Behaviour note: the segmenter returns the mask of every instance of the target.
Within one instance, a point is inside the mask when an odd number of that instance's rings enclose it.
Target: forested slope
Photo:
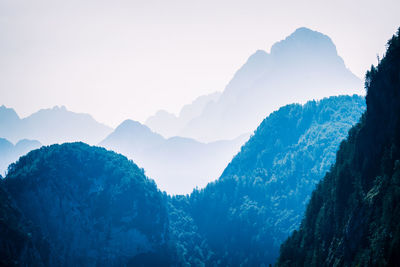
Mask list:
[[[365,106],[364,97],[354,95],[327,98],[321,101],[311,101],[304,105],[295,104],[286,106],[273,113],[263,121],[254,134],[228,166],[220,178],[203,189],[194,191],[188,199],[184,197],[175,197],[171,201],[173,207],[170,208],[171,238],[175,240],[178,255],[185,263],[194,264],[200,263],[235,266],[242,264],[249,266],[274,263],[279,252],[279,246],[293,230],[298,227],[307,202],[312,191],[333,162],[339,144],[346,136],[352,125],[359,120]]]
[[[371,70],[367,72],[365,85],[367,90],[366,102],[367,110],[358,124],[351,129],[349,136],[341,145],[336,157],[336,163],[326,175],[313,193],[299,230],[294,232],[282,246],[278,266],[399,266],[400,262],[400,115],[400,30],[388,43],[386,54],[377,67],[372,66]]]

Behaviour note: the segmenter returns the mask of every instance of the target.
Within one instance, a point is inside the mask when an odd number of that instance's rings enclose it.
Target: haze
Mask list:
[[[13,108],[23,117],[41,109],[63,104],[72,111],[90,113],[99,121],[114,127],[128,117],[142,122],[158,110],[163,109],[177,113],[183,105],[189,103],[198,96],[216,91],[222,91],[237,69],[258,49],[269,51],[272,44],[285,37],[299,27],[307,27],[324,33],[331,37],[348,68],[362,79],[368,66],[376,63],[377,50],[382,55],[385,43],[400,24],[398,13],[400,1],[210,1],[52,1],[48,0],[32,1],[0,0],[0,103]]]

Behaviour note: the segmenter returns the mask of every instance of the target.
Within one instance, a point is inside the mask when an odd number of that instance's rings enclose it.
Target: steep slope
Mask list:
[[[341,145],[336,157],[336,163],[326,175],[313,193],[299,230],[294,232],[282,246],[278,266],[400,266],[400,208],[398,204],[400,200],[400,64],[400,28],[397,34],[388,43],[387,53],[377,67],[372,67],[366,76],[365,84],[367,91],[366,101],[367,109],[359,123],[350,130],[349,137]]]
[[[47,240],[51,248],[46,254],[48,258],[46,266],[110,266],[166,264],[164,254],[168,240],[168,221],[164,198],[157,189],[155,183],[144,176],[143,171],[123,156],[107,151],[103,148],[91,147],[82,143],[69,143],[61,145],[54,145],[30,152],[16,163],[11,165],[9,173],[1,184],[2,188],[7,191],[17,207],[23,215]],[[29,266],[35,262],[26,262]]]
[[[91,144],[96,144],[106,137],[112,130],[111,128],[95,121],[90,115],[81,113],[75,113],[67,110],[64,106],[60,107],[57,106],[51,109],[43,109],[25,118],[20,119],[14,110],[1,106],[0,109],[0,137],[5,138],[14,143],[22,139],[28,139],[37,140],[46,145],[50,144],[77,141],[82,141]]]
[[[178,116],[176,116],[164,110],[160,110],[154,115],[150,117],[146,120],[145,124],[152,129],[152,130],[161,134],[167,138],[177,136],[189,121],[201,115],[202,112],[206,106],[218,100],[221,94],[220,92],[216,92],[211,94],[201,96],[197,98],[190,104],[185,105],[181,110]]]
[[[14,145],[10,142],[4,138],[0,138],[0,174],[4,174],[6,171],[8,166],[12,163],[16,161],[20,157],[24,155],[30,151],[38,148],[41,146],[40,142],[39,142],[35,140],[26,140],[28,139],[21,140],[16,144]]]
[[[361,80],[347,69],[342,59],[338,56],[335,45],[329,37],[318,32],[303,28],[299,28],[284,40],[273,45],[270,53],[260,50],[253,54],[243,66],[237,72],[224,90],[218,100],[207,105],[199,116],[188,122],[179,135],[196,139],[205,142],[223,139],[231,139],[243,133],[253,131],[266,115],[284,105],[292,103],[304,103],[311,99],[319,99],[333,95],[363,93]]]
[[[158,134],[153,132],[146,126],[131,120],[127,120],[119,126],[103,141],[99,145],[125,155],[129,158],[133,159],[137,164],[145,169],[147,175],[155,179],[159,188],[166,191],[171,194],[188,194],[196,187],[204,187],[209,182],[213,180],[220,175],[225,167],[248,138],[245,134],[233,140],[219,141],[205,144],[192,139],[179,137],[174,137],[166,139]]]
[[[283,107],[266,118],[257,129],[250,139],[227,167],[219,179],[202,190],[195,190],[188,199],[177,197],[171,199],[170,215],[171,227],[171,238],[175,241],[177,253],[183,261],[192,265],[201,262],[212,265],[231,266],[245,265],[250,266],[258,266],[275,262],[281,242],[300,224],[301,217],[312,190],[334,161],[334,156],[341,140],[345,138],[350,127],[360,118],[365,106],[363,97],[355,95],[326,98],[318,102],[312,101],[304,105],[294,104]]]

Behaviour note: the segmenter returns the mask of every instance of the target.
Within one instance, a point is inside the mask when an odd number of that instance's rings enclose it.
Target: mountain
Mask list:
[[[12,163],[18,160],[19,158],[20,157],[24,155],[30,151],[39,148],[41,145],[41,143],[35,140],[29,140],[25,139],[18,141],[16,145],[14,145],[10,142],[4,138],[0,138],[0,174],[4,174],[6,171],[8,166]]]
[[[219,179],[200,190],[196,190],[187,198],[178,196],[171,199],[169,209],[171,238],[176,247],[177,255],[185,264],[192,265],[204,264],[208,266],[218,265],[223,266],[266,266],[274,263],[278,255],[280,245],[294,229],[298,228],[303,213],[312,191],[334,161],[336,152],[342,139],[346,137],[349,129],[358,121],[365,108],[364,97],[353,95],[326,98],[320,101],[310,101],[304,105],[294,104],[283,107],[269,115],[260,125],[250,139],[228,165]]]
[[[122,123],[111,133],[102,141],[98,144],[101,146],[118,151],[118,152],[131,157],[144,152],[144,150],[150,149],[150,148],[161,144],[166,141],[162,136],[156,133],[151,130],[146,126],[136,121],[130,120],[126,120]]]
[[[166,139],[160,135],[151,131],[148,127],[132,120],[126,120],[111,133],[106,139],[99,143],[99,145],[123,154],[132,159],[140,166],[146,170],[147,175],[154,178],[161,189],[166,191],[171,194],[188,194],[196,187],[203,187],[209,182],[213,180],[220,175],[225,167],[236,153],[239,151],[241,145],[247,140],[248,136],[244,135],[233,140],[225,141],[219,141],[205,144],[192,139],[179,137],[174,137]]]
[[[274,44],[271,49],[270,53],[260,50],[251,55],[245,64],[237,71],[220,96],[214,101],[209,102],[202,111],[200,115],[187,122],[183,128],[177,135],[196,139],[205,142],[230,139],[234,138],[243,133],[252,132],[268,114],[282,106],[292,103],[304,103],[311,99],[321,99],[328,96],[346,94],[363,93],[361,80],[347,69],[342,58],[337,53],[336,48],[331,39],[324,34],[305,28],[299,28],[285,39]],[[165,125],[169,125],[166,121]]]
[[[314,191],[299,229],[292,234],[282,246],[278,266],[399,266],[400,260],[400,189],[400,58],[400,28],[396,35],[388,42],[386,54],[377,67],[372,66],[371,70],[367,72],[365,84],[367,91],[366,101],[367,109],[358,124],[350,130],[348,138],[341,144],[336,156],[336,162]]]
[[[1,201],[0,218],[5,217],[8,229],[0,229],[0,246],[8,250],[0,250],[0,254],[8,253],[10,259],[4,258],[18,266],[133,266],[153,266],[166,265],[168,259],[164,257],[168,240],[168,217],[164,197],[156,187],[155,183],[144,176],[143,171],[125,157],[98,147],[91,147],[82,143],[67,143],[62,145],[54,145],[35,150],[22,157],[16,164],[12,164],[8,173],[4,180],[0,182],[0,198],[5,198],[6,202]],[[22,262],[15,262],[20,257]],[[18,222],[20,226],[11,223]]]
[[[244,265],[251,266],[271,263],[275,259],[280,242],[298,225],[310,192],[334,159],[334,154],[341,140],[363,111],[365,106],[363,97],[354,95],[327,98],[320,101],[311,101],[304,105],[294,104],[283,107],[266,118],[217,180],[201,190],[195,190],[189,195],[169,196],[159,191],[155,183],[144,175],[144,171],[126,157],[104,149],[79,143],[45,146],[30,152],[11,165],[6,177],[0,180],[0,232],[0,262],[5,265],[66,266],[211,266]],[[186,150],[186,145],[196,142],[190,139],[176,138],[164,139],[156,134],[148,138],[150,130],[137,122],[126,121],[112,133],[114,137],[130,137],[131,130],[141,145],[137,151],[162,150],[166,154],[171,151],[170,146],[180,153]],[[165,140],[160,146],[147,146],[146,140]],[[191,151],[201,151],[197,148]]]
[[[207,105],[217,101],[221,94],[220,92],[216,92],[211,94],[201,96],[197,98],[190,104],[184,106],[181,110],[178,116],[176,116],[164,110],[160,110],[154,115],[150,117],[146,120],[145,124],[149,127],[154,131],[159,133],[168,138],[171,137],[177,136],[179,133],[185,126],[188,122],[197,117],[200,116],[203,110]]]
[[[12,142],[16,142],[22,139],[28,139],[37,140],[46,145],[50,144],[77,141],[81,141],[96,145],[99,142],[113,130],[111,128],[95,121],[90,115],[81,113],[75,113],[67,110],[64,106],[60,107],[56,106],[51,109],[43,109],[25,118],[21,119],[13,109],[7,108],[1,105],[0,110],[0,137],[5,138]]]

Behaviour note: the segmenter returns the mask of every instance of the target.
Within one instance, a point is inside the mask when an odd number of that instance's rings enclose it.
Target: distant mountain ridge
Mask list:
[[[136,121],[128,119],[123,122],[111,133],[103,140],[98,145],[111,148],[119,153],[132,156],[142,152],[147,149],[159,145],[165,141],[165,138],[149,129],[148,127]],[[117,139],[119,143],[114,143]]]
[[[145,124],[151,128],[152,130],[161,134],[167,138],[179,135],[179,134],[188,122],[197,117],[200,116],[204,108],[209,104],[214,102],[218,100],[221,94],[220,92],[216,92],[211,94],[201,96],[197,98],[190,104],[185,105],[181,110],[178,116],[176,116],[164,110],[160,110],[154,115],[150,117],[146,120]]]
[[[38,141],[25,139],[18,141],[15,145],[3,138],[0,138],[0,175],[3,175],[7,171],[7,167],[12,163],[18,160],[22,156],[30,151],[41,147],[41,143]]]
[[[248,135],[244,135],[232,140],[219,141],[210,143],[202,143],[190,138],[178,137],[165,138],[149,129],[148,127],[138,122],[131,120],[126,120],[121,124],[108,136],[99,145],[125,155],[129,158],[134,160],[138,165],[146,170],[146,174],[156,180],[157,184],[161,189],[166,191],[171,194],[188,194],[196,187],[203,187],[209,182],[215,179],[220,175],[225,167],[247,139]]]
[[[334,95],[353,94],[364,94],[362,81],[347,69],[342,58],[337,53],[335,45],[329,37],[321,33],[305,28],[299,28],[286,38],[274,44],[271,48],[271,53],[259,50],[249,57],[246,63],[239,69],[218,98],[205,105],[200,115],[190,120],[176,135],[192,138],[204,142],[231,139],[247,132],[252,132],[268,114],[282,106],[292,103],[303,103],[312,99],[320,99]]]
[[[82,141],[91,144],[96,144],[99,142],[112,131],[112,128],[97,122],[89,114],[71,112],[63,106],[60,107],[56,106],[51,109],[42,109],[25,118],[21,119],[13,109],[0,106],[0,138],[5,138],[14,143],[22,139],[28,139],[37,140],[46,145],[50,144],[77,141]]]

